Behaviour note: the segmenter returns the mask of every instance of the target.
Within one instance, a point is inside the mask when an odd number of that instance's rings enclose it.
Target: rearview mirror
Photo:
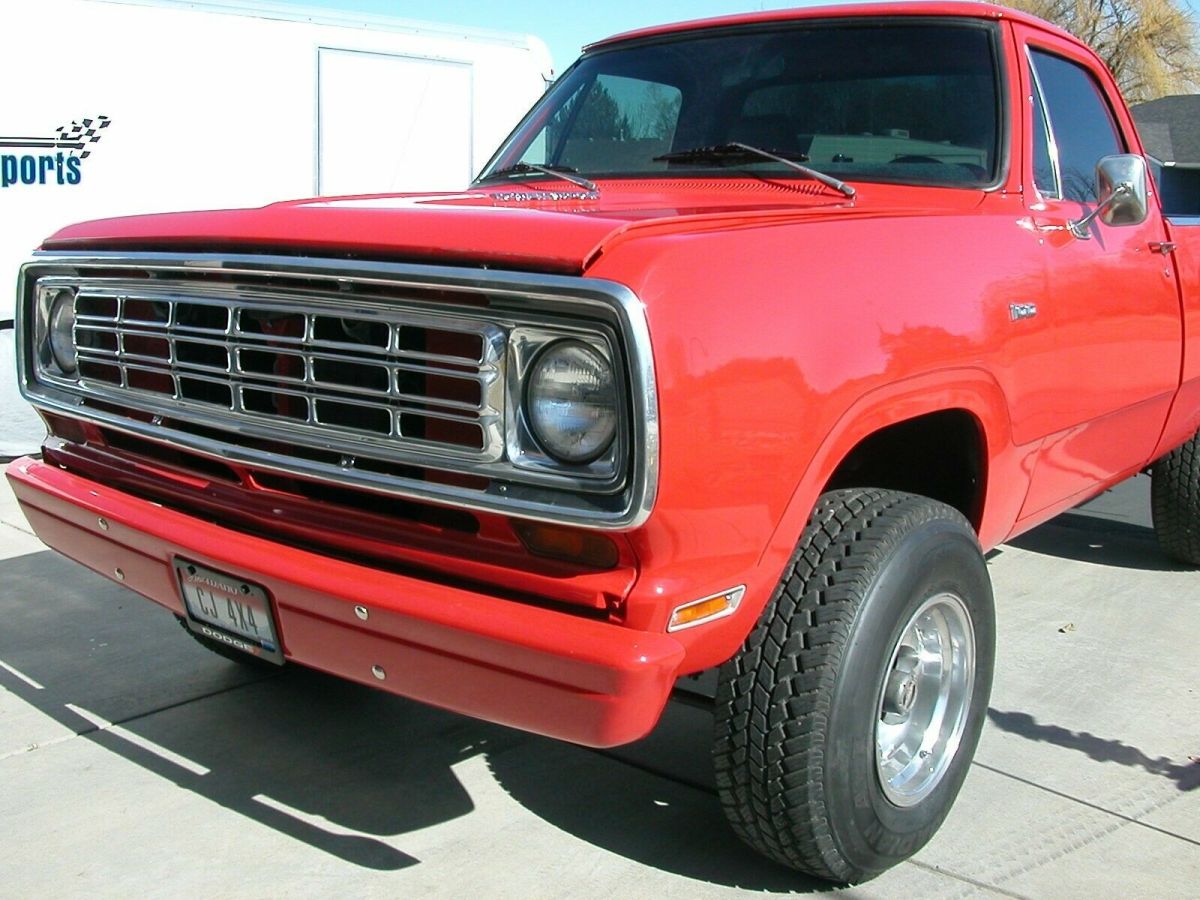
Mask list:
[[[1075,237],[1085,240],[1091,238],[1087,227],[1098,217],[1104,224],[1112,226],[1125,226],[1141,224],[1148,216],[1148,183],[1146,162],[1143,157],[1131,154],[1106,156],[1098,162],[1096,169],[1096,184],[1097,206],[1081,220],[1070,223],[1070,230]]]

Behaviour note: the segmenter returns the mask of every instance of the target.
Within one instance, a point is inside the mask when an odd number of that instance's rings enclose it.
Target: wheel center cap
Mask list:
[[[915,701],[917,692],[917,683],[912,673],[897,670],[892,672],[884,699],[884,712],[894,715],[907,716],[911,711]]]

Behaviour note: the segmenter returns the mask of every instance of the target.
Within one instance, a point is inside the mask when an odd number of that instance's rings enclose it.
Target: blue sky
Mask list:
[[[494,0],[445,0],[441,3],[415,2],[411,0],[273,0],[282,5],[355,11],[473,27],[534,34],[547,42],[553,56],[556,72],[560,72],[574,60],[583,44],[620,32],[649,25],[764,9],[816,5],[813,0],[773,3],[760,0],[605,0],[586,5],[542,0],[525,0],[519,3],[501,3]]]

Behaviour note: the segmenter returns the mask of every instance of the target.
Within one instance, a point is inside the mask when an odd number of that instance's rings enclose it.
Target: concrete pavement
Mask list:
[[[707,756],[711,717],[693,706],[673,703],[658,730],[638,745],[602,754],[470,720],[299,669],[264,675],[222,660],[191,642],[168,613],[41,547],[4,486],[0,504],[0,896],[156,896],[721,897],[799,894],[828,889],[743,850],[724,825],[713,791]],[[972,772],[945,827],[915,859],[844,895],[863,897],[1197,897],[1200,890],[1200,576],[1162,558],[1146,525],[1146,478],[1140,478],[996,551],[989,563],[998,601],[999,651],[989,719]]]

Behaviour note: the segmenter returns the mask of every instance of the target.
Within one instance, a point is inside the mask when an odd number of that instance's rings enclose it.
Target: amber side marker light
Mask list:
[[[736,611],[745,593],[745,586],[739,586],[717,594],[681,605],[674,610],[668,624],[667,631],[672,632],[702,624],[731,615]]]
[[[528,551],[536,555],[585,565],[599,569],[612,569],[619,563],[619,552],[615,543],[605,535],[542,523],[513,521],[513,528]]]

